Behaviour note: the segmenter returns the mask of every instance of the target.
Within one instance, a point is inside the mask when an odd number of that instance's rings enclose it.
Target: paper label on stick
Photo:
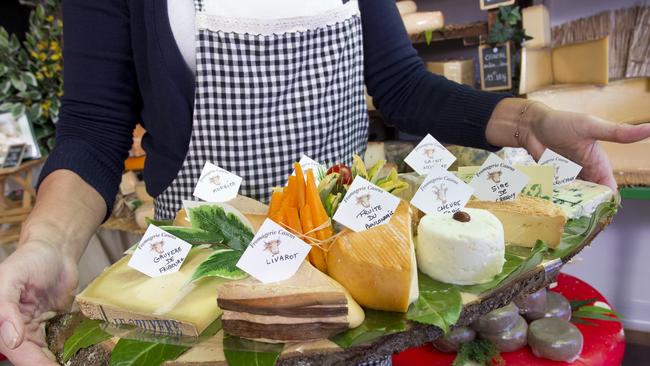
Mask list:
[[[305,155],[303,155],[299,162],[306,180],[306,174],[310,169],[313,173],[315,180],[317,186],[320,181],[319,176],[320,178],[320,171],[325,171],[325,167],[316,161]],[[295,177],[295,169],[291,175]]]
[[[192,245],[161,229],[154,225],[150,225],[141,240],[138,244],[129,261],[128,266],[150,277],[157,277],[178,272],[192,247]]]
[[[423,139],[404,160],[409,165],[419,174],[423,176],[428,175],[433,168],[438,167],[446,170],[451,166],[456,159],[448,150],[431,135],[427,134]]]
[[[342,200],[333,218],[334,220],[356,232],[364,231],[370,228],[388,223],[395,212],[400,201],[399,198],[380,188],[359,176],[357,176],[348,189],[347,193]]]
[[[494,154],[490,154],[488,158],[478,170],[469,185],[475,189],[474,195],[481,200],[490,201],[501,201],[514,200],[526,185],[529,179],[527,175],[523,174]]]
[[[266,219],[236,265],[237,267],[246,272],[263,283],[270,283],[285,280],[294,275],[310,251],[312,247],[270,219]]]
[[[554,186],[560,186],[574,181],[582,168],[581,166],[549,149],[546,149],[540,158],[538,164],[544,166],[552,166],[554,169]]]
[[[237,196],[242,180],[242,178],[234,174],[211,163],[206,162],[204,166],[200,177],[195,188],[193,195],[198,198],[208,202],[225,202],[233,199]]]
[[[463,208],[471,197],[474,189],[453,174],[441,168],[434,168],[419,187],[411,201],[413,205],[422,211],[427,214],[445,214],[457,212]]]

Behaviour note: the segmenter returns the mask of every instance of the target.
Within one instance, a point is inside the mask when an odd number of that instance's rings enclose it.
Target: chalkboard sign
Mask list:
[[[479,46],[480,75],[481,79],[481,88],[484,90],[507,90],[512,88],[510,48],[509,43],[493,46],[485,45]]]
[[[497,7],[511,5],[515,3],[515,0],[480,0],[480,7],[483,11],[484,10],[495,8]]]
[[[22,163],[23,157],[27,147],[26,144],[18,144],[9,146],[2,168],[11,168],[19,166]]]

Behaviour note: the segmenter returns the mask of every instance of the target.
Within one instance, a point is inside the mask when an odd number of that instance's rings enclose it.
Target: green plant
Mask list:
[[[498,44],[512,41],[516,49],[520,49],[523,42],[533,38],[525,34],[525,30],[520,25],[521,19],[522,19],[519,6],[503,6],[498,9],[497,18],[491,28],[487,42],[491,44]]]
[[[58,120],[60,101],[63,92],[62,85],[62,56],[61,49],[62,25],[60,9],[61,0],[20,0],[21,4],[33,7],[29,20],[29,30],[22,45],[15,35],[10,35],[4,28],[0,27],[0,113],[10,112],[15,119],[25,114],[31,124],[42,152],[46,154],[53,148],[55,124]]]

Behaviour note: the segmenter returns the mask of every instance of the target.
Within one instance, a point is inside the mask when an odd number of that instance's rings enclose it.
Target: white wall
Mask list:
[[[592,245],[579,254],[576,260],[564,267],[563,272],[576,276],[585,281],[600,291],[624,318],[624,324],[626,328],[650,332],[650,201],[644,201],[624,200],[619,212],[610,226],[595,239]]]

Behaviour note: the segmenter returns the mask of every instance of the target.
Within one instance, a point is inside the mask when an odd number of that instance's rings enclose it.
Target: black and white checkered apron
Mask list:
[[[182,206],[182,200],[191,200],[194,187],[206,162],[211,162],[243,178],[240,194],[266,202],[270,197],[272,187],[284,185],[294,163],[304,154],[320,162],[349,162],[353,153],[360,153],[366,148],[368,121],[364,92],[362,28],[357,0],[350,1],[332,10],[313,16],[271,20],[226,18],[201,11],[208,0],[195,0],[197,33],[196,84],[192,134],[185,160],[176,178],[166,190],[156,198],[156,218],[171,219]]]

